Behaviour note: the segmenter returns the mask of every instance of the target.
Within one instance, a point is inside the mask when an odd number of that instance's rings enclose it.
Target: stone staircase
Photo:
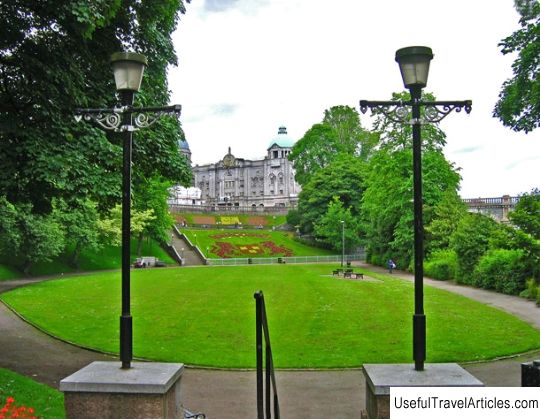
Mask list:
[[[176,250],[177,254],[181,257],[183,262],[182,266],[204,265],[204,259],[190,246],[188,242],[183,239],[180,235],[179,236],[174,228],[171,234],[172,240],[172,247]]]

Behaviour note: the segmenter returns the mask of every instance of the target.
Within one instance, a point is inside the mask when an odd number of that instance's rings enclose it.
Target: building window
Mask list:
[[[279,151],[275,150],[273,152],[273,158],[278,158],[278,152]]]

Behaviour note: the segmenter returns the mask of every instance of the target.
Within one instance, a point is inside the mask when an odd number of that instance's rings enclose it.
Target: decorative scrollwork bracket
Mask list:
[[[413,124],[418,123],[422,124],[439,122],[453,111],[460,112],[463,108],[468,115],[472,110],[472,100],[458,101],[419,101],[415,104],[425,108],[423,117],[419,121],[412,119],[410,110],[413,105],[413,101],[374,101],[360,100],[360,111],[365,114],[369,108],[374,114],[382,114],[388,119],[393,122],[400,123],[409,123]]]
[[[135,108],[130,106],[126,106],[118,108],[104,109],[75,109],[75,119],[78,123],[83,119],[88,122],[94,122],[102,128],[109,131],[120,132],[128,130],[132,131],[151,126],[162,116],[171,115],[179,117],[181,113],[181,105],[174,105],[163,107],[147,107]],[[128,112],[133,114],[133,125],[128,126],[123,124],[123,115]]]

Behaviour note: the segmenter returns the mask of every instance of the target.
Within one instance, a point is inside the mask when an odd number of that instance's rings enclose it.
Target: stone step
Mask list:
[[[183,260],[183,266],[204,265],[204,261],[189,245],[183,238],[174,232],[172,235],[172,245]]]

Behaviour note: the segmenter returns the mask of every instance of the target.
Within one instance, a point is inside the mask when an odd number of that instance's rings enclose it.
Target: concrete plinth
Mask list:
[[[180,402],[180,382],[184,367],[184,364],[134,362],[131,369],[121,369],[121,362],[94,362],[61,381],[59,390],[65,393],[66,419],[93,419],[97,418],[124,419],[179,419],[183,417],[183,413]]]
[[[424,371],[416,371],[413,364],[365,364],[363,370],[366,382],[366,406],[368,419],[390,419],[390,387],[474,387],[483,386],[483,383],[457,364],[451,363],[445,364],[425,364]]]

